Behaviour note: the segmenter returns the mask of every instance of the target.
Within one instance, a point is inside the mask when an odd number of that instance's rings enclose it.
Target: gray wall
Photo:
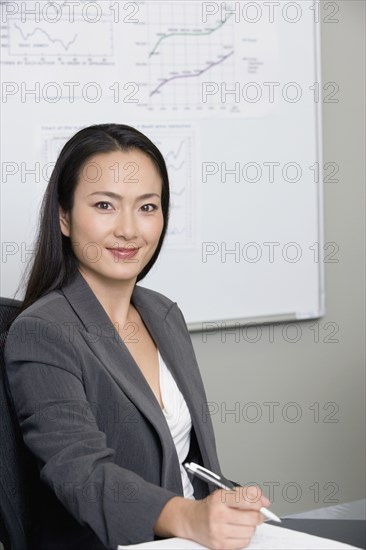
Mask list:
[[[273,510],[282,515],[364,498],[365,484],[365,295],[364,287],[365,213],[365,2],[348,0],[330,3],[339,6],[338,23],[321,23],[323,83],[334,82],[339,85],[338,103],[323,103],[323,124],[324,162],[336,162],[339,166],[339,183],[325,183],[325,241],[338,244],[337,263],[325,263],[327,315],[318,321],[302,322],[293,327],[280,324],[260,327],[262,334],[254,344],[245,341],[257,335],[252,329],[246,334],[226,335],[226,342],[221,340],[225,333],[208,335],[206,343],[201,333],[192,334],[192,339],[204,381],[223,471],[226,476],[241,483],[256,482],[272,497]],[[273,406],[274,416],[270,418],[270,402],[279,404]],[[288,343],[297,336],[296,343]],[[229,415],[229,408],[237,412]]]

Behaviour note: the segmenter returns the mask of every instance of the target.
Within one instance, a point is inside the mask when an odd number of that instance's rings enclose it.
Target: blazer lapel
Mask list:
[[[190,339],[188,343],[182,334],[176,334],[169,321],[168,311],[160,312],[151,306],[147,307],[142,297],[143,291],[140,287],[135,287],[132,300],[159,349],[161,355],[165,363],[170,370],[186,402],[191,415],[192,425],[195,430],[203,461],[205,467],[217,470],[217,463],[211,463],[210,454],[206,451],[209,447],[211,425],[207,425],[207,431],[202,430],[202,409],[203,403],[196,397],[205,393]],[[211,442],[214,437],[213,432]]]
[[[153,426],[159,435],[163,451],[162,480],[162,486],[183,495],[183,491],[178,458],[170,430],[160,406],[148,383],[118,333],[103,307],[81,274],[77,272],[76,276],[71,283],[63,287],[61,291],[80,320],[84,330],[88,333],[87,343],[128,397]],[[160,316],[157,320],[161,326],[165,325]],[[146,326],[151,329],[149,319]],[[160,349],[160,338],[156,343]],[[145,316],[142,312],[142,317],[145,323]]]

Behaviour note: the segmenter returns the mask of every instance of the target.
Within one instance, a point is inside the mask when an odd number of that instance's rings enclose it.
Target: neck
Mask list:
[[[79,271],[90,287],[103,307],[109,317],[113,323],[116,322],[125,324],[128,320],[129,315],[131,311],[131,299],[136,281],[136,279],[126,281],[116,280],[110,280],[106,281],[105,279],[85,273],[79,267]]]

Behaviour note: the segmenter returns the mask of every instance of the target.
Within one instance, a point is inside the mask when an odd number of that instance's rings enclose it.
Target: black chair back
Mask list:
[[[36,487],[37,471],[35,461],[30,452],[24,443],[12,400],[5,369],[4,360],[4,347],[7,334],[11,323],[18,313],[20,302],[6,298],[0,298],[0,540],[4,546],[5,550],[30,550],[29,537],[31,532],[34,528],[34,504],[37,499],[33,491],[37,491]]]

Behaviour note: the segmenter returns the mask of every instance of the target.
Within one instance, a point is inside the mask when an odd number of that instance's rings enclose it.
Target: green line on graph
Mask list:
[[[157,42],[153,49],[149,54],[150,58],[155,52],[162,41],[164,39],[173,36],[199,36],[208,35],[212,33],[217,30],[224,25],[229,18],[234,14],[230,13],[226,19],[224,21],[220,22],[218,26],[214,28],[207,31],[199,32],[176,32],[162,35]]]

